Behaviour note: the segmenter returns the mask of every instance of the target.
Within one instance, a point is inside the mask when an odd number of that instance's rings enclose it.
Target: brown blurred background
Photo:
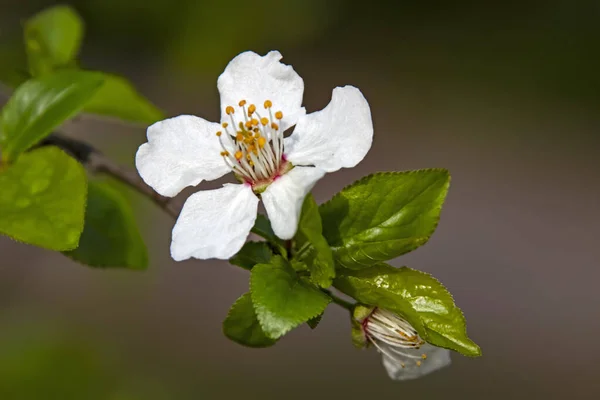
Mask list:
[[[333,87],[350,83],[360,88],[371,104],[375,128],[374,146],[359,167],[329,175],[314,188],[319,203],[359,177],[376,171],[447,167],[454,178],[438,230],[426,246],[391,263],[431,272],[448,287],[467,317],[470,336],[482,346],[484,357],[473,360],[455,354],[453,367],[416,381],[401,383],[389,381],[375,351],[357,351],[351,346],[346,312],[331,305],[319,329],[298,328],[272,349],[250,350],[230,342],[221,334],[221,323],[231,303],[247,289],[248,274],[223,262],[171,262],[168,252],[172,221],[143,199],[132,196],[152,259],[148,272],[88,269],[56,254],[0,238],[0,391],[6,400],[21,399],[281,399],[377,399],[381,398],[464,399],[600,399],[600,289],[599,249],[600,225],[600,138],[600,4],[596,1],[409,1],[83,0],[70,2],[88,22],[81,62],[87,67],[124,74],[169,115],[191,113],[211,119],[219,118],[216,79],[233,55],[248,49],[263,53],[276,48],[306,81],[305,106],[312,112],[327,105]],[[70,134],[87,139],[121,162],[131,164],[138,145],[145,141],[144,127],[123,126],[107,121],[85,119],[69,126]],[[20,21],[54,2],[35,0],[0,0],[0,65],[19,61]]]

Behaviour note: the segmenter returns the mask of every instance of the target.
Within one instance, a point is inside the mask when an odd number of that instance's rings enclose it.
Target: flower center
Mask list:
[[[284,114],[280,111],[272,112],[272,103],[269,99],[264,102],[264,112],[259,112],[254,104],[247,105],[246,100],[241,100],[238,104],[240,117],[236,117],[236,109],[232,106],[226,106],[226,113],[230,120],[221,123],[225,131],[225,136],[222,131],[215,133],[220,141],[222,149],[221,155],[226,163],[238,178],[252,185],[255,192],[261,192],[274,180],[291,169],[291,164],[286,161],[283,155],[283,131],[280,126]]]

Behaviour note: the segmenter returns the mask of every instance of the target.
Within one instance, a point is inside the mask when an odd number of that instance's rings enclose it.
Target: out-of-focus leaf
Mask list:
[[[134,269],[145,269],[148,265],[148,258],[147,249],[138,228],[130,205],[121,193],[107,182],[91,181],[88,184],[88,196],[84,229],[80,239],[79,246],[74,250],[64,253],[69,257],[84,264],[95,267],[120,267]]]
[[[121,77],[109,74],[101,73],[104,78],[104,84],[86,104],[84,108],[85,112],[116,118],[131,122],[146,124],[151,124],[165,118],[164,114],[146,98],[139,94],[129,81]]]
[[[17,88],[15,92],[2,111],[0,124],[2,155],[6,160],[12,161],[20,154],[48,135],[63,122],[74,115],[83,107],[85,103],[101,86],[103,79],[99,74],[81,71],[70,71],[66,70],[29,80]]]
[[[0,168],[0,233],[7,235],[16,240],[48,249],[62,251],[76,248],[83,229],[87,189],[85,171],[80,164],[57,147],[45,147],[24,154],[12,165]]]
[[[40,76],[51,72],[56,68],[73,64],[79,50],[83,36],[84,26],[83,21],[75,11],[69,6],[59,5],[44,10],[27,20],[24,28],[25,44],[29,63],[30,71],[33,76]]]

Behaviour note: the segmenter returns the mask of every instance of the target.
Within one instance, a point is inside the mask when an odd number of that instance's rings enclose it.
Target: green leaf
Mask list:
[[[287,258],[287,251],[283,242],[280,238],[277,237],[272,229],[270,222],[264,215],[258,214],[256,219],[255,224],[251,230],[251,232],[257,235],[266,239],[277,248],[281,255]]]
[[[84,107],[84,111],[105,116],[118,118],[130,122],[146,124],[151,124],[165,118],[164,113],[160,110],[144,97],[140,95],[129,81],[121,77],[109,74],[99,73],[104,77],[104,83],[102,86]]]
[[[48,249],[61,251],[74,249],[78,244],[81,233],[83,229],[87,188],[85,171],[81,165],[57,147],[44,147],[25,154],[15,163],[0,170],[0,233],[7,235],[16,240]]]
[[[95,267],[120,267],[134,269],[146,269],[148,265],[148,258],[147,249],[136,223],[131,206],[122,194],[108,183],[100,181],[90,181],[88,185],[88,197],[84,229],[79,243],[79,247],[74,250],[64,253],[69,257],[84,264]]]
[[[272,255],[272,251],[266,242],[246,242],[240,251],[233,257],[229,261],[231,264],[239,266],[250,271],[256,264],[266,263],[270,262]]]
[[[56,68],[73,64],[79,50],[83,36],[83,21],[71,7],[65,6],[55,6],[42,11],[26,21],[24,29],[25,44],[31,75],[40,76],[51,72]]]
[[[339,264],[347,268],[354,269],[364,268],[409,252],[426,243],[434,231],[439,220],[442,205],[448,190],[450,178],[448,171],[443,169],[430,169],[405,172],[380,173],[368,176],[347,187],[319,208],[323,223],[323,234],[333,249],[334,257]]]
[[[301,259],[308,265],[311,275],[311,280],[316,284],[325,288],[331,286],[332,280],[335,276],[335,267],[332,252],[326,240],[322,234],[322,224],[318,206],[315,201],[311,193],[306,196],[303,204],[301,216],[299,223],[298,230],[295,240],[298,248],[302,248],[308,245],[307,256]]]
[[[246,293],[239,298],[233,305],[223,323],[223,332],[228,338],[235,342],[245,346],[259,348],[273,346],[276,342],[276,340],[269,338],[262,329],[256,315],[250,293]]]
[[[307,323],[311,329],[316,329],[319,324],[321,321],[324,314],[323,312],[315,317],[308,320]]]
[[[434,345],[454,350],[468,356],[481,356],[481,350],[473,341],[468,338],[466,331],[466,321],[461,311],[455,304],[451,295],[443,285],[429,274],[404,267],[400,268],[395,268],[386,264],[381,264],[362,270],[348,270],[338,271],[338,276],[334,282],[334,287],[362,303],[383,308],[401,315],[416,329],[423,339]]]
[[[32,79],[17,88],[14,94],[2,110],[0,128],[2,134],[3,156],[10,161],[48,135],[63,122],[77,113],[85,103],[98,89],[103,81],[101,75],[80,71],[62,71],[39,78]]]
[[[300,279],[286,260],[280,256],[274,256],[269,264],[257,264],[252,270],[250,283],[252,300],[260,324],[267,336],[277,339],[295,327],[321,314],[331,300],[330,298],[316,287]]]

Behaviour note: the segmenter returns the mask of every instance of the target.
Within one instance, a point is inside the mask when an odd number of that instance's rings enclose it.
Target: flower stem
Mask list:
[[[321,290],[329,296],[330,296],[333,302],[351,312],[352,312],[354,308],[354,304],[342,299],[339,297],[333,294],[334,293],[327,289],[323,289]]]

